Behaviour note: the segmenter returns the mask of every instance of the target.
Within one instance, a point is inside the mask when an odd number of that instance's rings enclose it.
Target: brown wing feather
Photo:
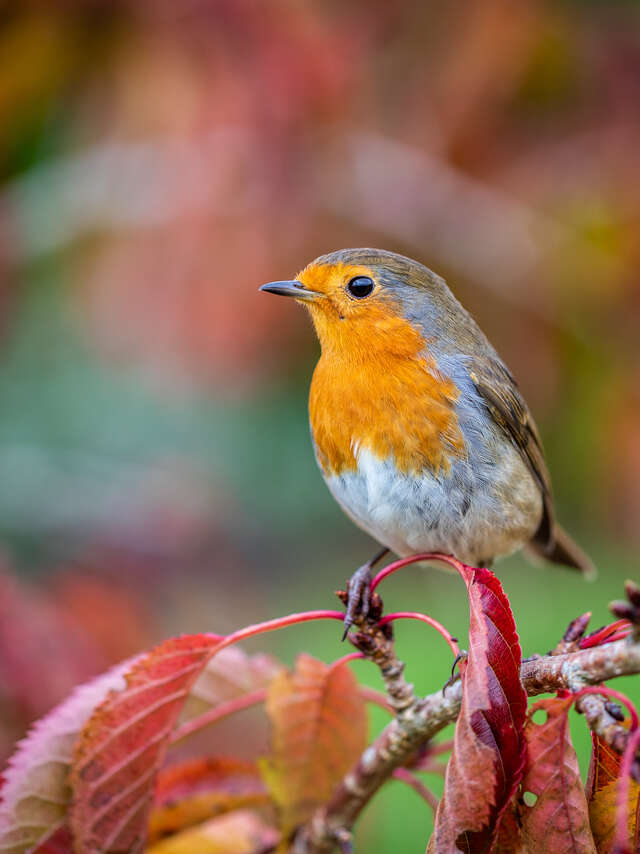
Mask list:
[[[533,540],[545,551],[551,548],[553,541],[554,518],[550,478],[546,465],[538,431],[527,405],[518,388],[517,383],[506,367],[500,362],[489,358],[481,360],[475,359],[470,376],[479,393],[484,400],[493,419],[517,448],[539,486],[543,499],[543,517]]]
[[[561,527],[555,522],[550,480],[537,427],[513,377],[505,366],[496,358],[475,358],[470,376],[495,422],[511,440],[518,450],[539,485],[543,499],[543,515],[539,526],[528,548],[550,561],[579,569],[589,577],[595,577],[595,568],[592,562]]]

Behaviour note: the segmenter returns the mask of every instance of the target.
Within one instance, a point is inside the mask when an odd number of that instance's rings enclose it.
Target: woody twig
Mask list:
[[[375,793],[397,768],[411,761],[416,751],[457,717],[462,699],[462,684],[459,680],[443,691],[421,698],[416,697],[402,677],[397,699],[403,702],[397,706],[399,714],[364,752],[357,763],[339,784],[328,804],[317,810],[311,819],[298,833],[293,845],[293,854],[326,854],[343,844],[359,814]],[[565,691],[578,693],[589,686],[600,686],[606,681],[620,676],[640,673],[640,606],[631,600],[634,612],[625,603],[615,603],[612,609],[617,616],[621,605],[625,604],[625,618],[633,620],[634,628],[629,637],[599,646],[562,653],[556,652],[522,662],[521,678],[528,696]],[[618,752],[624,751],[629,732],[619,724],[620,714],[605,692],[602,696],[595,693],[583,693],[577,700],[577,709],[584,714],[589,726]],[[356,643],[363,652],[378,663],[395,661],[394,672],[398,671],[401,677],[403,665],[396,660],[391,637],[381,638],[370,625],[356,635]],[[397,674],[391,681],[385,680],[388,690],[398,690]],[[575,648],[574,637],[564,639]]]

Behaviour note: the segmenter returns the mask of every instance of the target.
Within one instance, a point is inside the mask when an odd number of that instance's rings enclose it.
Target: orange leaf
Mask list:
[[[357,682],[346,664],[328,666],[306,654],[300,654],[293,673],[283,672],[272,681],[268,694],[267,708],[273,727],[273,756],[261,762],[261,771],[275,803],[280,807],[282,832],[287,835],[299,824],[309,818],[314,809],[328,799],[336,785],[359,757],[366,745],[367,723],[365,704],[358,690]]]
[[[598,854],[612,854],[616,850],[617,812],[617,792],[619,781],[617,780],[606,785],[597,792],[589,803],[589,818],[592,832],[597,848]],[[631,781],[627,806],[629,819],[628,820],[629,840],[628,851],[638,851],[638,817],[640,786],[635,781]]]
[[[151,842],[217,815],[244,807],[268,803],[269,799],[255,763],[227,758],[208,758],[192,760],[166,769],[159,774],[149,828],[149,841]]]
[[[589,815],[592,834],[599,854],[611,854],[615,849],[618,781],[622,756],[615,751],[600,737],[593,733],[592,740],[593,746],[587,786]],[[638,846],[638,811],[640,807],[640,785],[632,779],[629,791],[628,809],[629,821],[629,849],[636,851]]]
[[[586,789],[588,799],[591,800],[594,795],[610,783],[618,779],[622,756],[611,748],[604,740],[592,732],[592,749]],[[628,718],[622,725],[629,724]]]
[[[595,854],[596,849],[589,825],[587,803],[575,752],[570,739],[568,712],[573,702],[573,697],[543,699],[531,707],[525,730],[527,742],[527,755],[524,775],[521,785],[524,801],[520,808],[522,837],[529,852],[562,852],[566,854]],[[539,724],[534,722],[533,715],[546,713],[546,720]],[[532,806],[527,805],[527,798],[536,798]]]
[[[488,852],[491,848],[503,813],[514,794],[521,776],[524,756],[523,730],[526,713],[526,696],[519,677],[521,651],[509,603],[497,578],[487,569],[471,569],[462,565],[457,568],[466,583],[470,605],[469,654],[462,677],[463,695],[461,709],[456,726],[453,750],[447,768],[444,794],[438,807],[433,835],[429,843],[428,852]]]

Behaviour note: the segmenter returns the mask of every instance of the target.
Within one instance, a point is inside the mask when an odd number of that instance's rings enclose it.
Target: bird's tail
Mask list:
[[[530,541],[527,550],[535,556],[541,557],[548,561],[580,570],[588,580],[593,580],[597,575],[596,567],[590,559],[557,522],[553,527],[553,535],[546,544],[535,540]]]

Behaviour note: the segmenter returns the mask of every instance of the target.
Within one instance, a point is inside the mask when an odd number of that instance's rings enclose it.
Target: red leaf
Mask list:
[[[125,688],[125,674],[132,668],[133,660],[128,660],[88,683],[75,689],[67,699],[34,725],[25,739],[19,742],[5,772],[0,804],[0,851],[21,854],[39,845],[52,845],[54,839],[58,839],[57,831],[66,820],[70,793],[67,780],[73,745],[82,727],[95,708],[111,690]],[[45,847],[41,851],[53,850]]]
[[[63,825],[46,839],[39,843],[37,847],[33,850],[32,854],[73,854],[73,842],[70,830],[67,825]]]
[[[587,804],[576,756],[570,738],[568,712],[573,702],[573,696],[563,698],[551,698],[540,701],[531,707],[525,730],[527,741],[526,765],[521,787],[524,794],[524,802],[520,807],[522,836],[528,850],[580,854],[595,854],[595,846],[589,825]],[[535,723],[533,716],[540,710],[548,715],[546,721],[540,724]],[[527,792],[537,798],[532,806],[527,806]]]
[[[205,666],[219,642],[219,638],[211,635],[193,635],[166,641],[138,662],[127,675],[127,686],[124,691],[111,693],[95,711],[85,726],[75,747],[71,776],[73,795],[70,822],[76,846],[86,854],[94,852],[135,852],[143,850],[156,775],[165,755],[169,737],[182,709],[190,688]]]
[[[521,832],[515,800],[512,801],[502,815],[499,824],[496,836],[491,849],[491,854],[533,854],[533,852],[528,852],[523,845]]]
[[[238,649],[224,648],[210,661],[211,652],[219,641],[213,636],[197,636],[169,641],[147,655],[128,660],[87,684],[80,686],[61,704],[35,725],[26,739],[19,743],[0,782],[0,850],[17,854],[30,850],[53,852],[69,837],[57,833],[69,817],[70,790],[68,781],[74,746],[81,739],[75,755],[82,761],[97,757],[105,747],[108,761],[120,765],[114,774],[115,784],[131,782],[141,753],[151,762],[154,749],[157,763],[161,762],[172,717],[181,711],[189,715],[260,686],[265,686],[280,667],[275,661],[264,655],[248,656]],[[95,819],[97,808],[92,812],[85,801],[89,797],[105,798],[103,806],[110,807],[109,790],[79,776],[76,768],[73,811],[85,811]],[[150,767],[146,782],[147,800],[152,798],[154,770]],[[104,730],[112,723],[122,728],[116,734]],[[145,822],[140,820],[141,833],[145,832]],[[105,766],[105,773],[112,773],[112,766]]]
[[[428,850],[442,854],[449,852],[484,852],[490,850],[501,815],[515,792],[521,777],[524,759],[523,731],[527,700],[520,678],[521,649],[509,603],[497,578],[487,569],[471,569],[460,564],[458,568],[466,584],[470,603],[469,654],[462,677],[463,699],[455,733],[453,751],[447,769],[444,794],[437,811],[435,828]]]

